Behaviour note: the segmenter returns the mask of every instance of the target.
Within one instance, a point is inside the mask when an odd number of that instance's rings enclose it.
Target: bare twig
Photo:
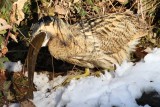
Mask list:
[[[116,9],[110,0],[109,0],[110,4],[111,4],[113,9],[117,12]]]

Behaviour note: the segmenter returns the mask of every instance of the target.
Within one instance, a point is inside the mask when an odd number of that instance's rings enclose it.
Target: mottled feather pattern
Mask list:
[[[146,35],[148,31],[146,27],[148,25],[130,12],[125,12],[123,13],[114,13],[103,16],[97,17],[91,19],[87,19],[81,22],[71,25],[69,25],[65,23],[60,19],[54,19],[54,17],[51,18],[50,24],[47,25],[43,24],[40,28],[39,26],[39,30],[47,32],[51,37],[51,39],[48,44],[49,50],[50,52],[55,58],[60,59],[79,66],[91,68],[97,67],[98,68],[108,69],[116,64],[120,64],[125,60],[129,59],[130,52],[134,51],[134,48],[140,38]]]

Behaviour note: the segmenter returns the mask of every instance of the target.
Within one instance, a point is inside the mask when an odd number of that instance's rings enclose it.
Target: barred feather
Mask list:
[[[123,60],[128,60],[129,58],[130,52],[134,51],[135,46],[140,38],[146,35],[148,31],[146,26],[147,26],[146,22],[145,22],[141,20],[130,12],[128,11],[129,12],[119,13],[114,13],[103,16],[85,20],[76,24],[72,25],[69,25],[65,23],[60,19],[54,17],[50,17],[50,20],[48,24],[43,23],[40,27],[36,28],[36,30],[33,35],[40,31],[45,31],[51,38],[48,44],[49,50],[50,52],[55,58],[63,60],[73,64],[78,65],[84,67],[92,68],[96,67],[100,68],[107,69],[115,65],[116,64],[121,64]]]

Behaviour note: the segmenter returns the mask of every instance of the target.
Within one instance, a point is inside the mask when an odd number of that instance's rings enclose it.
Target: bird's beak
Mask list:
[[[27,57],[26,64],[28,68],[28,79],[29,87],[28,91],[27,95],[28,93],[28,98],[34,99],[33,98],[33,88],[34,90],[33,86],[34,88],[33,84],[33,80],[35,68],[37,58],[39,51],[42,46],[43,41],[44,42],[46,35],[46,33],[44,32],[42,32],[36,35],[34,35],[34,37],[31,42],[29,46],[28,54]]]
[[[46,32],[41,32],[37,34],[32,34],[32,40],[31,40],[32,42],[35,38],[44,38],[41,48],[42,47],[48,46],[47,45],[50,39],[49,33],[48,35]],[[38,39],[37,42],[39,41]],[[37,36],[38,36],[39,37],[37,37]],[[42,37],[42,36],[43,36],[44,37]]]

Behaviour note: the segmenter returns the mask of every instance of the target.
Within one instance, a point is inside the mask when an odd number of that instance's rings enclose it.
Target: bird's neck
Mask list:
[[[69,43],[73,41],[74,37],[70,29],[69,30],[69,26],[68,26],[64,23],[59,27],[61,28],[57,28],[57,36],[59,40],[65,44]]]

